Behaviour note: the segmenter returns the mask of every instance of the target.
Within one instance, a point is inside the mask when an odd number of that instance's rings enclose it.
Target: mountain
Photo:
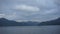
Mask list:
[[[60,18],[54,20],[43,22],[39,23],[38,26],[45,25],[60,25]]]
[[[43,22],[34,22],[30,21],[24,22],[18,22],[10,20],[4,18],[0,18],[0,26],[37,26],[48,25],[60,25],[60,18],[54,20]]]
[[[29,22],[18,22],[10,20],[4,18],[0,18],[0,26],[36,26],[37,24],[37,22],[27,21]]]
[[[14,26],[18,24],[19,25],[16,21],[9,20],[4,18],[0,18],[0,26]]]

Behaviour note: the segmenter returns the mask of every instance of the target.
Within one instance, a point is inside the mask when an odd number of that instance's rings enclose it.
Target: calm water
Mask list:
[[[0,27],[0,34],[60,34],[60,26],[11,26],[13,27],[10,26],[8,27]]]

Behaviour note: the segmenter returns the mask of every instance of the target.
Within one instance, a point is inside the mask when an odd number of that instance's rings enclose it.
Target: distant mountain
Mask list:
[[[37,24],[37,22],[27,21],[29,22],[18,22],[10,20],[4,18],[0,18],[0,26],[36,26]]]
[[[39,23],[38,26],[45,25],[60,25],[60,18],[57,18],[59,19],[48,21]]]
[[[60,18],[59,18],[55,20],[48,21],[44,22],[34,22],[30,21],[24,22],[18,22],[10,20],[4,18],[0,18],[0,26],[37,26],[48,25],[60,25]]]
[[[17,22],[15,21],[8,20],[4,18],[0,18],[0,26],[13,26],[17,25]]]

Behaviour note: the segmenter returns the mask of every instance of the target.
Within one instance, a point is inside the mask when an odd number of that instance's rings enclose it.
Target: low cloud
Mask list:
[[[14,20],[17,16],[16,17],[16,12],[14,12],[14,13],[10,15],[7,15],[4,17],[10,20]]]
[[[5,14],[0,14],[0,18],[4,18]]]

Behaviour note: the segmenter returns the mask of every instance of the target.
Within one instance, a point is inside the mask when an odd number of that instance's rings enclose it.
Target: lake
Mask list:
[[[56,25],[54,26],[14,26],[4,27],[0,27],[0,34],[60,34],[60,25]]]

